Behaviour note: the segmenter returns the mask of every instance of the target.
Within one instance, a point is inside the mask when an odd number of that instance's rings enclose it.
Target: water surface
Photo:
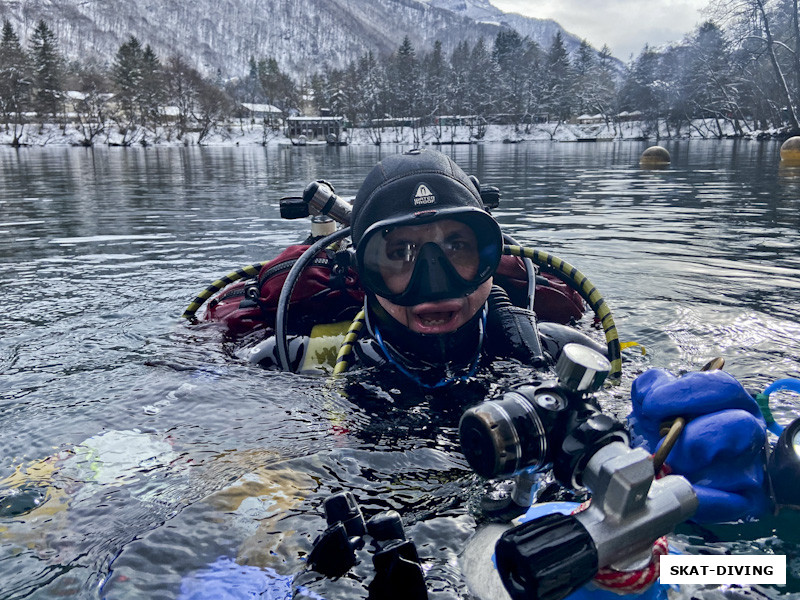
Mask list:
[[[267,372],[229,357],[214,328],[188,326],[179,316],[194,296],[210,282],[240,266],[269,258],[308,233],[308,222],[281,220],[277,199],[300,192],[312,179],[327,178],[343,196],[352,196],[371,165],[396,147],[305,148],[0,149],[0,451],[0,476],[41,504],[28,514],[0,520],[0,598],[188,598],[195,589],[211,590],[227,572],[264,589],[266,598],[312,597],[361,598],[371,575],[365,565],[334,585],[297,574],[315,536],[325,527],[320,507],[327,494],[352,489],[367,512],[397,508],[424,558],[431,598],[467,598],[455,557],[475,527],[475,506],[481,487],[458,451],[455,429],[465,398],[424,397],[374,385],[370,397],[351,398],[329,390],[319,378]],[[694,370],[716,355],[726,358],[726,369],[756,392],[778,378],[800,376],[800,170],[780,167],[777,143],[692,141],[667,144],[674,161],[666,170],[642,170],[637,164],[645,143],[479,145],[447,149],[464,169],[503,191],[497,219],[521,243],[553,253],[584,271],[611,305],[621,338],[642,343],[648,354],[627,351],[623,383],[603,396],[609,410],[624,416],[631,380],[648,367]],[[736,532],[758,551],[776,547],[798,555],[787,534]],[[786,395],[774,399],[779,420],[793,419],[799,399]],[[476,389],[494,391],[529,374],[511,369],[499,382],[477,382]]]

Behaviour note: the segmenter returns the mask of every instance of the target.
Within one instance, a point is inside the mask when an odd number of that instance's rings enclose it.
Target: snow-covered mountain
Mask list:
[[[378,54],[395,51],[407,34],[417,51],[429,49],[439,39],[445,50],[451,50],[460,40],[484,37],[489,44],[503,27],[511,27],[547,47],[557,31],[561,31],[569,49],[580,42],[551,20],[540,20],[504,13],[484,0],[0,0],[0,18],[9,19],[24,40],[28,38],[39,19],[45,19],[56,34],[62,51],[71,59],[97,57],[103,61],[110,61],[121,44],[133,34],[164,58],[177,53],[194,63],[202,71],[227,77],[245,74],[250,56],[276,58],[281,68],[299,78],[309,75],[325,65],[341,67],[370,49]]]
[[[488,23],[514,29],[522,35],[536,41],[541,45],[546,48],[558,32],[561,32],[567,49],[571,51],[579,45],[581,40],[577,37],[567,32],[556,22],[551,19],[538,19],[526,17],[515,13],[506,13],[493,5],[487,0],[419,0],[431,6],[447,10],[480,23]]]

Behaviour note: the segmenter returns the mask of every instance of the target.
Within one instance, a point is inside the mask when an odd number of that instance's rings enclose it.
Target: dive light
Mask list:
[[[617,441],[627,444],[628,436],[622,424],[601,412],[591,396],[602,384],[610,369],[610,362],[598,352],[574,342],[564,346],[556,366],[559,381],[548,384],[522,384],[505,393],[501,399],[487,401],[467,410],[462,416],[459,427],[462,451],[473,469],[481,476],[491,478],[511,475],[527,467],[541,469],[552,464],[556,478],[566,486],[581,486],[581,472],[592,453],[601,446]]]
[[[333,186],[324,180],[319,180],[311,183],[305,188],[302,198],[292,197],[280,198],[280,217],[287,219],[295,219],[321,215],[330,217],[335,221],[346,226],[350,224],[352,208],[351,203],[335,194]]]

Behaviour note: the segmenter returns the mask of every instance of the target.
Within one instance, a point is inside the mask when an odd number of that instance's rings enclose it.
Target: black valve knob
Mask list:
[[[494,547],[498,571],[507,590],[514,600],[560,600],[591,580],[598,571],[598,554],[593,540],[587,529],[572,515],[550,514],[525,523],[504,533]]]

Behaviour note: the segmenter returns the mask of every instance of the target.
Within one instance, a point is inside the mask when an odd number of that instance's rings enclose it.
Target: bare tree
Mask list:
[[[757,57],[763,52],[773,72],[780,100],[784,105],[781,111],[783,118],[787,120],[791,131],[800,131],[800,124],[798,120],[798,89],[792,90],[786,78],[786,62],[780,54],[792,54],[791,63],[797,83],[795,87],[800,86],[800,59],[797,55],[800,43],[797,38],[800,33],[798,22],[798,0],[712,0],[708,11],[721,23],[725,24],[739,46],[745,53]],[[776,31],[785,31],[788,36],[794,37],[794,50],[784,41],[776,37]],[[783,22],[787,17],[789,22]]]
[[[177,128],[177,138],[181,139],[189,129],[196,111],[198,91],[197,84],[201,79],[200,75],[179,55],[173,55],[167,62],[166,70],[167,92],[170,103],[177,108],[176,124]]]
[[[78,91],[81,95],[73,100],[79,130],[83,136],[81,143],[85,146],[92,146],[97,138],[106,132],[107,121],[111,114],[110,100],[113,95],[109,91],[112,85],[108,77],[99,66],[91,64],[82,68],[78,74]]]
[[[230,97],[221,89],[214,85],[197,77],[194,82],[197,100],[193,117],[198,126],[198,144],[202,143],[205,138],[226,118],[231,114],[233,103]]]

